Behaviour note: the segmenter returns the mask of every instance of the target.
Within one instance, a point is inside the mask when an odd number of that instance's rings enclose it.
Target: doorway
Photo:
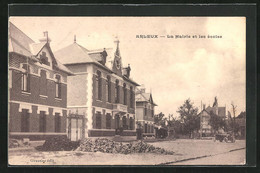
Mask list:
[[[70,114],[68,117],[68,138],[72,141],[77,141],[83,139],[85,136],[85,125],[84,127],[85,122],[84,115]]]

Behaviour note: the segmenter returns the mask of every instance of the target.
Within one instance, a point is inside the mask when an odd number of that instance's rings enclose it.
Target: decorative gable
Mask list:
[[[38,65],[48,69],[51,69],[52,71],[53,67],[53,63],[57,62],[56,61],[51,51],[47,45],[43,47],[38,54],[37,57],[39,60]]]

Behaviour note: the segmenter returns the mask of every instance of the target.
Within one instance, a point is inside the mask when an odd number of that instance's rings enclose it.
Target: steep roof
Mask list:
[[[218,107],[218,116],[225,117],[226,115],[226,107]],[[216,109],[213,107],[208,106],[206,109],[206,110],[209,114],[211,111],[215,114],[216,114]]]
[[[9,22],[9,52],[13,52],[30,58],[34,60],[39,61],[35,56],[37,56],[40,51],[46,46],[50,51],[51,55],[53,55],[48,43],[46,42],[35,43],[34,41],[18,28],[13,24],[14,23]],[[57,68],[69,74],[73,74],[70,70],[61,63],[57,61],[58,60],[54,57],[57,63]]]
[[[97,54],[99,54],[99,52],[93,52],[88,50],[82,46],[75,42],[74,43],[67,46],[55,52],[54,53],[55,57],[62,63],[66,65],[72,64],[91,63],[95,64],[102,68],[107,70],[110,72],[112,72],[109,68],[105,66],[98,62],[99,57],[100,58]]]
[[[9,24],[9,52],[15,52],[25,56],[32,56],[32,54],[30,48],[30,44],[34,43],[34,41],[29,37],[13,24],[10,21]]]
[[[204,109],[198,114],[199,116],[202,112],[206,112],[209,116],[211,114],[205,109]]]
[[[156,106],[157,106],[157,104],[153,102],[152,96],[151,93],[145,93],[139,92],[135,95],[137,96],[135,97],[137,102],[149,102]]]
[[[68,45],[68,46],[61,49],[55,52],[54,53],[56,58],[64,64],[74,64],[83,63],[94,62],[94,61],[88,54],[88,50],[84,48],[78,44],[76,43],[75,43]]]

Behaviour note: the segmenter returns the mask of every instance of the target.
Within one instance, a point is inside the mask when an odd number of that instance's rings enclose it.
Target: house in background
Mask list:
[[[208,106],[207,109],[204,104],[203,106],[203,110],[199,113],[200,119],[200,130],[199,130],[201,138],[202,137],[207,137],[212,135],[212,129],[209,122],[210,122],[210,116],[211,112],[218,116],[222,117],[224,120],[226,117],[226,107],[220,107],[219,108],[217,99],[215,96],[215,100],[212,107]]]
[[[116,129],[123,128],[124,130],[122,135],[129,136],[135,136],[135,88],[139,85],[130,78],[130,73],[131,69],[129,65],[124,68],[122,63],[122,59],[119,48],[119,40],[115,40],[116,46],[116,50],[111,49],[89,50],[78,44],[75,37],[73,43],[55,52],[55,56],[70,70],[76,75],[68,77],[68,107],[69,111],[68,128],[69,138],[72,140],[77,140],[85,137],[102,136],[114,136]]]
[[[54,56],[50,47],[50,40],[46,31],[45,33],[45,37],[39,41],[41,43],[36,43],[18,28],[10,22],[9,25],[9,102],[9,114],[8,118],[9,136],[11,138],[19,138],[42,139],[51,136],[66,136],[67,100],[67,75],[73,75],[71,71],[60,63]]]
[[[154,110],[157,105],[153,100],[152,95],[151,93],[147,93],[145,90],[144,86],[141,86],[143,87],[137,89],[136,94],[136,121],[140,122],[141,126],[142,124],[144,136],[150,136],[154,135],[155,132],[154,127]]]

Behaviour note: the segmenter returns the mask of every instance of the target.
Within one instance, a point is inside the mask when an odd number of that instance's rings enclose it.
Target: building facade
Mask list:
[[[13,24],[9,22],[9,114],[8,118],[9,130],[9,137],[14,138],[44,139],[49,136],[66,135],[67,101],[67,76],[72,74],[68,69],[59,62],[55,58],[50,47],[50,39],[48,39],[47,32],[45,32],[45,36],[40,43],[36,43]]]
[[[224,120],[226,117],[226,107],[220,107],[219,108],[217,99],[215,96],[215,100],[212,107],[210,106],[209,105],[206,109],[205,105],[203,105],[203,110],[199,113],[200,119],[200,135],[201,137],[205,137],[212,136],[213,131],[210,125],[210,114],[212,113],[223,118]]]
[[[157,106],[158,105],[154,103],[151,93],[146,93],[144,87],[140,87],[142,88],[137,89],[136,94],[136,121],[138,121],[142,127],[143,129],[143,135],[146,136],[150,136],[154,135],[155,131],[154,122],[154,112],[155,106]]]
[[[74,39],[74,43],[56,52],[55,55],[65,66],[75,74],[75,76],[68,76],[68,107],[71,118],[69,119],[68,126],[69,137],[75,140],[86,137],[101,136],[113,136],[117,133],[115,129],[123,128],[123,135],[128,135],[130,136],[135,135],[135,88],[139,85],[130,78],[130,66],[123,68],[122,65],[122,59],[119,48],[119,41],[116,42],[116,50],[113,57],[113,49],[89,50],[80,45]]]

